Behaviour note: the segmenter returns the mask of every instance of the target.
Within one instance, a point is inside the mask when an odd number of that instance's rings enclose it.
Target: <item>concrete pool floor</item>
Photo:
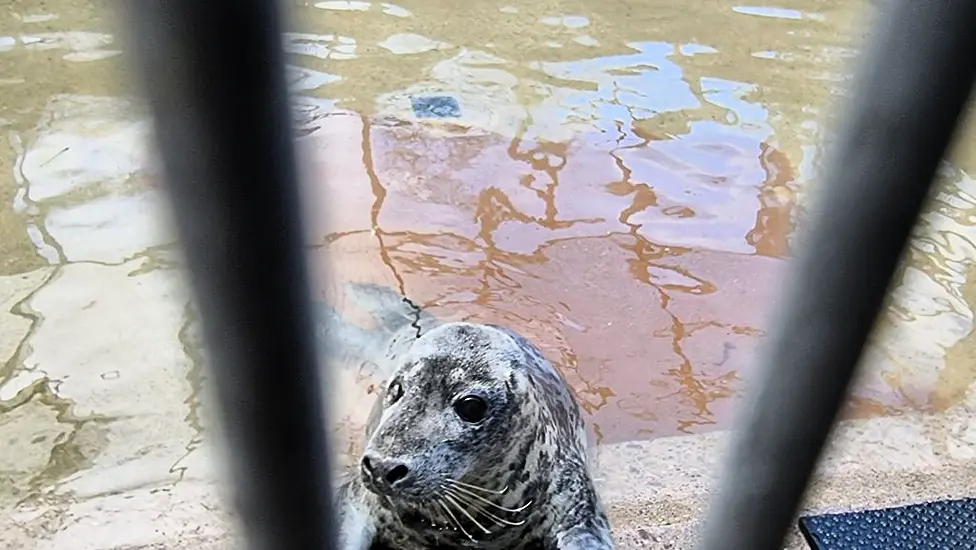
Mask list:
[[[976,432],[973,421],[976,402],[972,393],[966,402],[944,413],[848,421],[840,425],[806,502],[805,511],[829,512],[889,506],[928,500],[973,496],[976,486]],[[0,547],[30,550],[61,550],[212,549],[236,547],[235,524],[225,514],[216,477],[206,476],[184,480],[169,488],[145,488],[96,497],[67,508],[41,505],[3,514],[0,524]],[[711,490],[715,462],[728,436],[724,431],[710,434],[679,436],[606,446],[598,452],[596,472],[614,527],[618,548],[693,549],[695,530]],[[807,548],[794,532],[784,548],[798,549]]]

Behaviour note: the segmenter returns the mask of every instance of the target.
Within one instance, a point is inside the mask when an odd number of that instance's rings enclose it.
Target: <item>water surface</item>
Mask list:
[[[841,96],[869,6],[864,2],[828,0],[752,5],[723,1],[454,2],[421,0],[393,4],[361,1],[287,2],[292,14],[284,39],[306,181],[316,299],[335,300],[335,287],[348,280],[382,283],[445,318],[503,323],[531,337],[559,367],[576,390],[598,442],[609,443],[726,428],[755,368],[755,352],[767,332],[805,197],[816,184],[831,123],[827,110]],[[214,475],[204,358],[150,147],[147,112],[133,96],[111,3],[57,0],[45,3],[9,2],[0,12],[0,295],[2,303],[0,383],[0,505],[19,506],[15,519],[27,532],[65,544],[85,534],[82,518],[95,512],[114,545],[165,539],[174,531],[154,521],[163,505],[170,519],[211,513],[200,485]],[[957,403],[976,377],[972,348],[976,197],[973,141],[967,137],[944,168],[938,192],[926,212],[846,415],[850,417],[940,411]],[[342,395],[339,432],[344,448],[354,443],[378,375],[350,364],[335,378]],[[410,109],[411,97],[442,94],[458,99],[461,117],[445,121],[418,119]],[[57,505],[51,518],[30,505]],[[351,323],[363,320],[337,300]],[[334,263],[326,286],[325,255]]]

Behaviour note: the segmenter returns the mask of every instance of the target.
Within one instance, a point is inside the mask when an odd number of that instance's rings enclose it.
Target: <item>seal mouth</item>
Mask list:
[[[526,514],[533,502],[529,500],[512,507],[504,505],[504,497],[508,492],[507,486],[499,490],[491,489],[453,479],[445,479],[434,502],[444,511],[445,524],[464,535],[467,540],[477,546],[481,538],[493,536],[504,530],[525,525],[528,519]]]

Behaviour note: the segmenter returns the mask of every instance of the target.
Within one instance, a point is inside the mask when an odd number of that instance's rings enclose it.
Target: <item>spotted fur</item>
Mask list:
[[[404,466],[408,474],[394,485],[374,482],[376,465],[350,473],[337,492],[341,521],[341,545],[342,550],[392,549],[399,550],[474,548],[489,550],[531,550],[613,549],[609,525],[589,473],[586,457],[586,437],[579,407],[563,378],[531,342],[509,329],[492,325],[449,323],[435,327],[416,339],[394,361],[396,366],[371,413],[366,432],[365,458]],[[485,419],[475,425],[462,420],[451,405],[464,395],[477,395],[489,405]],[[496,521],[478,511],[477,506],[495,516]]]

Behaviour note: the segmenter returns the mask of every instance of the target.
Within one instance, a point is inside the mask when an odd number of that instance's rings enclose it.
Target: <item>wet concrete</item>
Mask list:
[[[973,392],[963,403],[940,415],[912,413],[901,416],[846,421],[840,426],[814,480],[803,507],[804,512],[831,512],[896,505],[925,500],[971,496],[976,477],[976,436],[971,428],[976,406]],[[212,550],[239,547],[232,520],[221,512],[221,495],[214,482],[189,478],[171,490],[137,489],[120,494],[89,498],[62,512],[53,507],[22,508],[6,518],[10,527],[0,532],[0,542],[12,548],[115,550],[184,549]],[[596,467],[598,482],[610,515],[618,548],[693,549],[703,511],[714,491],[717,459],[728,441],[728,432],[719,431],[706,434],[685,435],[601,446]],[[787,550],[806,549],[794,530],[783,548]]]
[[[405,294],[440,317],[504,323],[530,336],[562,370],[583,403],[597,446],[599,478],[623,547],[686,548],[711,484],[712,466],[750,379],[807,194],[815,185],[831,122],[829,107],[843,95],[847,69],[870,14],[867,3],[834,0],[782,1],[774,7],[742,6],[732,2],[481,2],[463,7],[440,0],[395,3],[289,1],[292,15],[285,38],[303,168],[316,299],[333,303],[352,324],[364,320],[335,290],[345,281],[375,281]],[[219,433],[211,418],[204,357],[148,136],[150,124],[133,91],[110,3],[69,0],[38,4],[15,0],[0,10],[0,367],[0,549],[220,548],[234,546],[220,476]],[[960,139],[917,233],[848,408],[844,427],[809,506],[834,509],[960,494],[971,486],[976,443],[972,437],[973,327],[976,190],[973,139]],[[353,362],[336,372],[335,440],[340,451],[354,451],[372,390],[383,375]],[[448,121],[418,120],[410,110],[410,97],[431,94],[457,97],[462,116]]]

